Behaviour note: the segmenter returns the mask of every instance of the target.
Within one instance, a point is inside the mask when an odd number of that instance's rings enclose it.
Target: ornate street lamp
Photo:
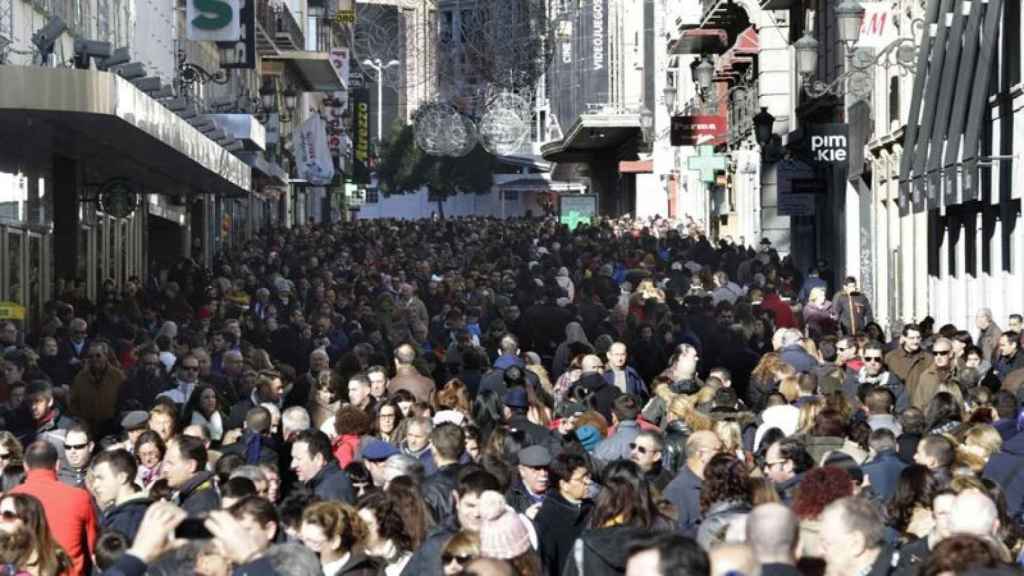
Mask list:
[[[753,121],[755,129],[755,138],[759,146],[763,148],[768,145],[773,135],[773,128],[775,117],[769,113],[767,107],[761,107],[760,113],[754,116]]]
[[[707,94],[710,92],[714,73],[714,66],[709,57],[705,56],[695,70],[695,76],[696,82],[703,94]]]
[[[810,30],[805,30],[804,34],[794,45],[797,61],[797,70],[800,76],[806,80],[815,76],[818,62],[818,53],[819,43],[813,36]]]
[[[667,84],[663,91],[663,100],[669,115],[673,115],[675,111],[675,104],[677,96],[677,90],[672,84]]]
[[[840,41],[844,43],[848,51],[852,50],[854,45],[859,38],[860,30],[865,12],[864,8],[858,0],[845,0],[836,7],[835,12],[838,23],[838,30]]]
[[[261,102],[263,111],[267,113],[277,113],[277,91],[274,80],[267,78],[264,82],[259,91],[260,100]]]
[[[284,98],[285,106],[286,110],[290,113],[295,111],[297,104],[298,93],[290,84],[284,92]]]

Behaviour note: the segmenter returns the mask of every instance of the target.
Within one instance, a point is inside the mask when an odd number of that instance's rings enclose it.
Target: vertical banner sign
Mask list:
[[[369,91],[364,88],[353,91],[354,136],[353,149],[353,179],[355,183],[369,184],[370,180],[369,154],[370,148]]]
[[[293,132],[294,151],[298,178],[308,181],[312,186],[325,186],[330,184],[335,175],[334,164],[327,145],[327,138],[325,126],[319,114],[314,114]]]
[[[186,11],[186,39],[197,41],[232,42],[239,41],[241,33],[240,0],[187,0]]]
[[[240,25],[240,36],[236,41],[228,42],[217,42],[220,47],[233,50],[235,60],[220,63],[220,67],[224,69],[256,69],[256,17],[255,0],[239,0],[241,7],[239,11]]]
[[[581,112],[587,111],[587,104],[606,104],[609,100],[609,80],[607,51],[608,41],[608,0],[585,0],[581,5],[581,28],[583,33],[578,36],[577,61],[582,78],[580,84],[586,88],[577,96],[583,100],[579,103]]]
[[[344,120],[348,105],[348,95],[345,91],[332,92],[332,98],[327,101],[331,104],[326,107],[326,116],[329,148],[333,157],[341,157],[344,150]],[[350,69],[350,56],[348,48],[335,48],[330,51],[330,63],[342,81],[343,85],[348,86]]]

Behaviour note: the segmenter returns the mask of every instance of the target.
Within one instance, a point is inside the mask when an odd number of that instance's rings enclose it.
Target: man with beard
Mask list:
[[[915,324],[906,324],[903,328],[898,347],[885,355],[885,363],[893,374],[904,383],[909,394],[913,395],[920,375],[932,362],[931,356],[922,350],[921,345],[922,340],[921,329]]]

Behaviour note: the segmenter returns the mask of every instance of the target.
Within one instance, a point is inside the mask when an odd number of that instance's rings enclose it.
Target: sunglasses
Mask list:
[[[950,350],[934,350],[931,352],[935,355],[940,356],[946,356],[950,354]]]
[[[652,449],[639,445],[635,443],[630,443],[629,446],[630,450],[637,450],[640,454],[645,455],[650,452],[654,452],[657,450]]]
[[[86,449],[88,446],[87,442],[82,444],[73,445],[69,444],[65,444],[65,450],[71,450],[75,451],[82,450]]]
[[[473,555],[462,555],[448,554],[446,553],[442,555],[442,562],[444,566],[454,561],[458,562],[460,565],[467,563],[473,559]]]
[[[880,356],[874,357],[876,356],[872,356],[870,357],[866,356],[862,359],[866,362],[882,362],[882,357]]]

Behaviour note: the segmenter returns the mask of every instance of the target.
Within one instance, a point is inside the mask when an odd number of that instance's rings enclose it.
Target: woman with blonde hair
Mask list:
[[[452,576],[463,573],[468,563],[480,557],[480,533],[467,530],[463,530],[452,536],[444,546],[441,556],[441,561],[445,576]]]
[[[967,430],[962,441],[957,450],[957,462],[968,467],[976,474],[980,475],[992,454],[1000,452],[1003,442],[1002,437],[996,428],[987,424],[977,424]]]
[[[746,453],[743,449],[742,432],[739,424],[733,421],[721,420],[714,423],[714,431],[722,443],[723,446],[722,451],[731,455],[744,462],[747,461]]]
[[[797,433],[804,434],[810,434],[815,426],[815,420],[817,416],[825,407],[825,403],[820,397],[803,402],[799,407],[799,417]]]
[[[760,361],[751,373],[749,394],[751,402],[751,408],[755,411],[763,410],[768,396],[776,387],[783,377],[794,372],[793,368],[784,362],[778,352],[768,352],[762,356]]]
[[[789,404],[794,404],[800,395],[799,380],[800,382],[799,376],[795,374],[787,375],[780,380],[778,391],[784,397]]]
[[[435,411],[450,410],[454,410],[463,414],[467,417],[471,415],[471,408],[468,391],[465,384],[458,378],[452,378],[440,389],[433,394],[433,406]]]

